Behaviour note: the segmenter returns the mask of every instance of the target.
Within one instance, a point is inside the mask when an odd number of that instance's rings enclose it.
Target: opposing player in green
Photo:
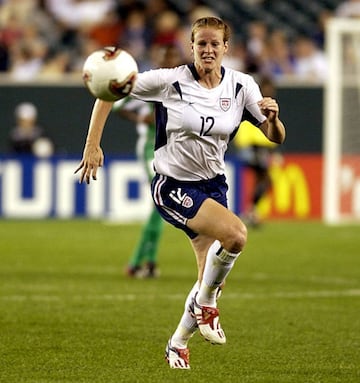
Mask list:
[[[150,184],[155,174],[153,168],[154,151],[156,130],[154,112],[154,105],[140,100],[128,97],[114,103],[112,110],[121,116],[135,123],[138,136],[136,147],[136,154],[144,169],[147,180]],[[140,238],[135,248],[126,268],[126,274],[131,277],[157,277],[159,273],[157,258],[160,239],[163,231],[163,220],[154,205],[151,212],[143,226]],[[183,60],[183,56],[179,48],[175,44],[170,44],[161,47],[158,51],[159,62],[156,66],[168,68],[174,67],[181,64]]]
[[[138,135],[136,147],[136,154],[138,159],[141,163],[147,180],[150,183],[154,175],[152,163],[154,157],[155,129],[153,109],[153,105],[145,102],[128,97],[113,104],[113,111],[118,113],[120,116],[136,123],[136,127]],[[140,239],[130,259],[126,269],[127,275],[131,277],[156,277],[159,273],[157,266],[157,258],[159,243],[163,229],[163,220],[154,205],[150,214],[143,226]]]

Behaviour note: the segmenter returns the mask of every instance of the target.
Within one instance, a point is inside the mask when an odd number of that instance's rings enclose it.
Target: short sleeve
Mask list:
[[[170,75],[172,73],[165,69],[157,69],[155,70],[151,70],[140,73],[138,75],[135,86],[130,94],[132,97],[146,101],[161,102],[163,98],[166,91],[167,84],[169,83],[168,78]]]

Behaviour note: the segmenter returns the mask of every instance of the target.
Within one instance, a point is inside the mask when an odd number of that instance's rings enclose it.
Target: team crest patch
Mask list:
[[[182,202],[182,204],[185,208],[189,208],[193,206],[193,201],[191,197],[187,196],[186,196]]]
[[[231,99],[229,98],[220,98],[220,106],[223,111],[225,111],[225,112],[229,110],[231,105]]]

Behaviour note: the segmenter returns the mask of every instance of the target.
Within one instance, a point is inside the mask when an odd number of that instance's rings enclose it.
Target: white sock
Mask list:
[[[196,331],[197,329],[197,323],[196,319],[192,315],[190,309],[189,311],[189,306],[199,289],[199,283],[197,280],[189,293],[186,299],[183,314],[177,328],[174,333],[172,337],[171,343],[174,347],[181,348],[186,348],[189,340]]]
[[[216,297],[217,289],[222,283],[233,267],[236,260],[240,253],[231,253],[221,247],[220,242],[216,240],[210,247],[207,255],[203,277],[197,297],[197,304],[204,306],[216,307]]]
[[[187,310],[189,305],[190,303],[191,305],[192,300],[195,296],[198,291],[199,291],[200,285],[199,281],[197,280],[190,291],[187,297],[185,302],[184,309]]]

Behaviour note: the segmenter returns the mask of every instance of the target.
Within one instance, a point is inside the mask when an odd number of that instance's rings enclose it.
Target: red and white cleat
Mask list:
[[[165,358],[169,364],[170,368],[179,369],[190,369],[189,359],[190,355],[189,349],[187,348],[177,348],[171,345],[171,339],[169,339],[165,351]]]
[[[226,337],[224,332],[220,325],[219,316],[219,311],[216,307],[200,306],[194,298],[194,311],[200,333],[206,340],[213,344],[226,344]]]

